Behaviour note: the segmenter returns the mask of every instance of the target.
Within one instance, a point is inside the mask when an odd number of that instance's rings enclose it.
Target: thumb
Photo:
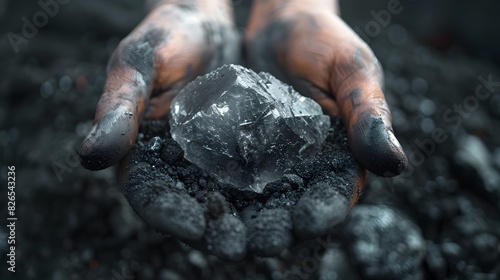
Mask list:
[[[108,67],[108,76],[103,93],[97,105],[93,127],[80,146],[78,153],[81,159],[81,165],[90,170],[99,170],[109,167],[125,156],[132,146],[137,137],[140,119],[148,101],[154,79],[153,46],[148,41],[140,40],[133,41],[125,39],[115,51],[110,60]]]
[[[365,168],[379,176],[390,177],[398,175],[406,168],[407,158],[399,142],[395,137],[392,127],[392,117],[381,88],[383,84],[383,73],[381,68],[372,52],[363,47],[358,47],[345,52],[335,66],[330,83],[331,87],[341,111],[342,115],[348,126],[348,135],[350,147],[357,159]]]

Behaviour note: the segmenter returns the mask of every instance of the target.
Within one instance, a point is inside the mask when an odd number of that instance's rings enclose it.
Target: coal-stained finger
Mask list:
[[[291,246],[294,242],[293,229],[290,211],[287,209],[277,208],[275,209],[264,209],[257,213],[255,217],[249,219],[245,222],[248,228],[248,247],[255,255],[267,257],[279,255],[284,250]]]
[[[365,184],[367,173],[349,153],[345,153],[341,155],[331,156],[324,154],[320,160],[310,162],[306,161],[301,166],[306,168],[312,164],[318,171],[313,174],[304,174],[303,176],[307,181],[308,189],[293,208],[292,217],[293,224],[296,235],[303,239],[308,239],[330,233],[333,227],[342,222],[352,207],[356,204],[362,193]]]
[[[357,159],[365,168],[379,176],[390,177],[398,175],[406,168],[407,158],[399,142],[395,137],[392,127],[392,117],[383,93],[383,74],[382,69],[376,58],[367,45],[361,42],[359,38],[351,43],[344,44],[344,50],[337,55],[332,66],[330,84],[331,90],[340,109],[343,117],[347,124],[350,146]]]
[[[136,171],[132,173],[131,178],[125,185],[124,190],[124,194],[134,211],[150,225],[159,232],[172,235],[183,240],[198,240],[202,238],[205,230],[206,223],[203,209],[196,199],[188,195],[182,183],[177,182],[166,176],[163,178],[146,178],[148,173],[146,169],[152,167],[138,167]]]
[[[247,229],[241,220],[229,212],[229,208],[224,196],[217,192],[209,194],[206,207],[206,229],[202,239],[198,241],[187,241],[186,243],[197,249],[216,256],[223,261],[234,262],[238,262],[244,259],[247,253]]]
[[[383,83],[383,72],[377,60],[368,46],[339,18],[326,10],[322,12],[297,13],[272,22],[260,32],[254,30],[260,25],[258,18],[252,21],[246,36],[247,48],[247,56],[251,59],[249,64],[256,65],[258,69],[267,71],[291,84],[299,92],[314,99],[331,115],[335,116],[339,113],[346,121],[349,127],[350,146],[358,159],[366,168],[378,175],[387,176],[395,176],[404,170],[407,160],[403,151],[392,130],[390,113],[382,91]],[[256,36],[261,34],[266,36]]]
[[[92,170],[99,170],[111,166],[125,155],[136,140],[139,123],[148,100],[155,78],[155,65],[153,52],[160,38],[156,38],[150,32],[143,36],[137,36],[131,35],[123,40],[113,54],[108,64],[108,74],[103,93],[97,105],[93,127],[79,148],[79,153],[82,165],[86,168]]]
[[[170,102],[180,88],[203,72],[223,64],[233,62],[237,59],[239,38],[233,24],[229,3],[225,0],[215,1],[162,1],[120,44],[110,60],[107,80],[102,97],[97,106],[94,126],[82,144],[79,153],[84,167],[93,170],[103,169],[113,164],[125,155],[135,141],[139,123],[142,118],[157,118],[165,116],[168,112]]]

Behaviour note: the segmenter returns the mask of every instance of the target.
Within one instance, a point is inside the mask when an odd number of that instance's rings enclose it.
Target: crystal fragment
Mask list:
[[[290,167],[318,151],[325,140],[330,123],[329,117],[323,114],[320,105],[311,99],[300,95],[290,87],[267,73],[256,73],[241,66],[233,65],[225,65],[203,76],[199,77],[184,87],[172,101],[170,124],[172,137],[183,148],[186,159],[214,176],[223,183],[227,183],[241,190],[249,190],[260,193],[265,185],[280,178]]]

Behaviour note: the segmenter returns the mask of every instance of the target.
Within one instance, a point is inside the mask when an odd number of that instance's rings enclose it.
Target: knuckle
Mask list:
[[[155,67],[154,60],[155,53],[159,46],[168,41],[170,37],[170,33],[169,31],[154,25],[147,25],[140,30],[143,30],[138,36],[133,33],[128,36],[121,41],[116,49],[113,53],[108,64],[108,69],[118,66],[129,66],[136,70],[146,77],[150,77],[153,72]]]
[[[343,44],[339,48],[339,50],[335,56],[332,66],[332,76],[334,85],[338,87],[346,83],[347,84],[352,85],[354,81],[361,79],[362,80],[369,80],[373,77],[376,77],[379,81],[383,75],[382,68],[378,60],[370,48],[366,44],[362,45]]]

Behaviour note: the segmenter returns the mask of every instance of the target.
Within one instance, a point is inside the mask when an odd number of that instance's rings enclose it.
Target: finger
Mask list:
[[[246,254],[246,229],[241,221],[232,215],[227,213],[224,213],[218,218],[208,221],[207,228],[204,241],[207,246],[207,252],[216,256],[222,260],[235,262],[243,260]]]
[[[403,171],[408,161],[392,130],[390,114],[381,89],[383,81],[382,71],[374,56],[368,47],[342,20],[325,10],[325,12],[317,12],[313,14],[299,13],[293,17],[294,21],[276,21],[263,31],[267,36],[253,38],[251,31],[247,32],[247,54],[257,69],[268,71],[289,82],[299,92],[316,100],[331,115],[341,114],[348,124],[350,145],[358,160],[368,169],[378,175],[387,176],[395,176]],[[255,31],[258,21],[254,20],[249,29]],[[272,67],[277,64],[281,67]],[[334,100],[338,106],[333,105]]]
[[[170,102],[180,87],[196,77],[210,64],[215,64],[231,59],[234,54],[233,50],[236,38],[231,24],[230,11],[226,9],[219,10],[203,1],[187,9],[179,3],[164,3],[149,14],[126,39],[122,41],[110,60],[108,76],[103,95],[98,103],[94,126],[79,149],[83,167],[93,170],[103,169],[113,164],[126,154],[136,139],[139,121],[143,118],[156,118],[164,116],[168,111]],[[227,8],[222,0],[215,3]],[[212,55],[219,51],[227,55]],[[229,47],[225,47],[223,43],[228,43]]]
[[[126,154],[136,139],[138,131],[139,121],[146,105],[154,80],[154,67],[153,54],[154,42],[146,36],[135,39],[125,39],[116,50],[110,60],[108,68],[108,75],[103,94],[98,102],[94,121],[94,125],[80,147],[79,152],[82,165],[86,168],[92,170],[99,170],[111,166]]]
[[[221,260],[234,262],[241,261],[246,256],[247,234],[246,228],[242,221],[237,218],[229,212],[225,198],[219,193],[211,193],[208,198],[207,209],[207,226],[202,240],[194,242],[186,242],[190,245],[200,250],[216,256]]]
[[[225,64],[236,63],[239,59],[239,35],[234,25],[231,6],[228,0],[200,0],[196,1],[174,0],[160,1],[155,9],[148,17],[145,27],[152,26],[150,33],[155,37],[163,37],[166,43],[156,48],[159,62],[156,69],[156,83],[144,115],[144,119],[155,119],[165,116],[169,111],[171,102],[178,92],[188,83],[203,73],[207,73]]]
[[[277,5],[271,1],[254,1],[245,36],[245,54],[249,64],[254,70],[269,72],[277,78],[292,85],[294,89],[303,95],[311,98],[318,102],[326,113],[332,116],[340,116],[340,111],[337,105],[331,97],[328,86],[330,61],[332,50],[332,42],[339,42],[332,34],[338,28],[328,28],[332,23],[323,19],[325,14],[331,17],[337,9],[332,3],[322,2],[327,5],[322,7],[319,2],[308,6],[311,10],[304,13],[304,2],[293,2],[282,1]]]
[[[293,224],[295,233],[302,239],[308,239],[329,233],[333,227],[342,222],[351,209],[357,202],[362,192],[365,182],[367,173],[357,162],[353,157],[346,153],[343,155],[323,155],[321,160],[306,161],[300,167],[300,169],[314,167],[320,171],[314,174],[304,174],[303,176],[306,180],[310,178],[308,184],[308,190],[299,200],[294,207],[292,215]]]
[[[343,117],[347,124],[350,147],[356,157],[365,168],[379,176],[390,177],[398,175],[406,168],[407,158],[394,134],[392,126],[392,118],[382,90],[383,84],[383,72],[377,60],[369,48],[357,38],[350,43],[346,43],[334,59],[331,75],[330,86]]]
[[[290,83],[296,91],[303,95],[311,98],[315,100],[322,108],[324,112],[331,116],[336,117],[341,117],[340,109],[335,101],[331,97],[327,92],[319,88],[312,83],[304,79],[297,77],[293,79],[289,79]]]
[[[248,247],[253,253],[259,256],[267,257],[279,255],[282,251],[291,246],[294,240],[293,237],[291,215],[289,211],[284,209],[264,209],[258,213],[255,213],[256,216],[245,221],[248,228]]]
[[[183,240],[196,240],[201,239],[204,233],[206,223],[203,209],[196,199],[187,194],[183,185],[166,176],[163,178],[147,178],[149,165],[141,167],[137,167],[136,171],[131,172],[130,179],[124,186],[124,194],[129,203],[137,214],[156,230],[163,233],[172,235]]]

